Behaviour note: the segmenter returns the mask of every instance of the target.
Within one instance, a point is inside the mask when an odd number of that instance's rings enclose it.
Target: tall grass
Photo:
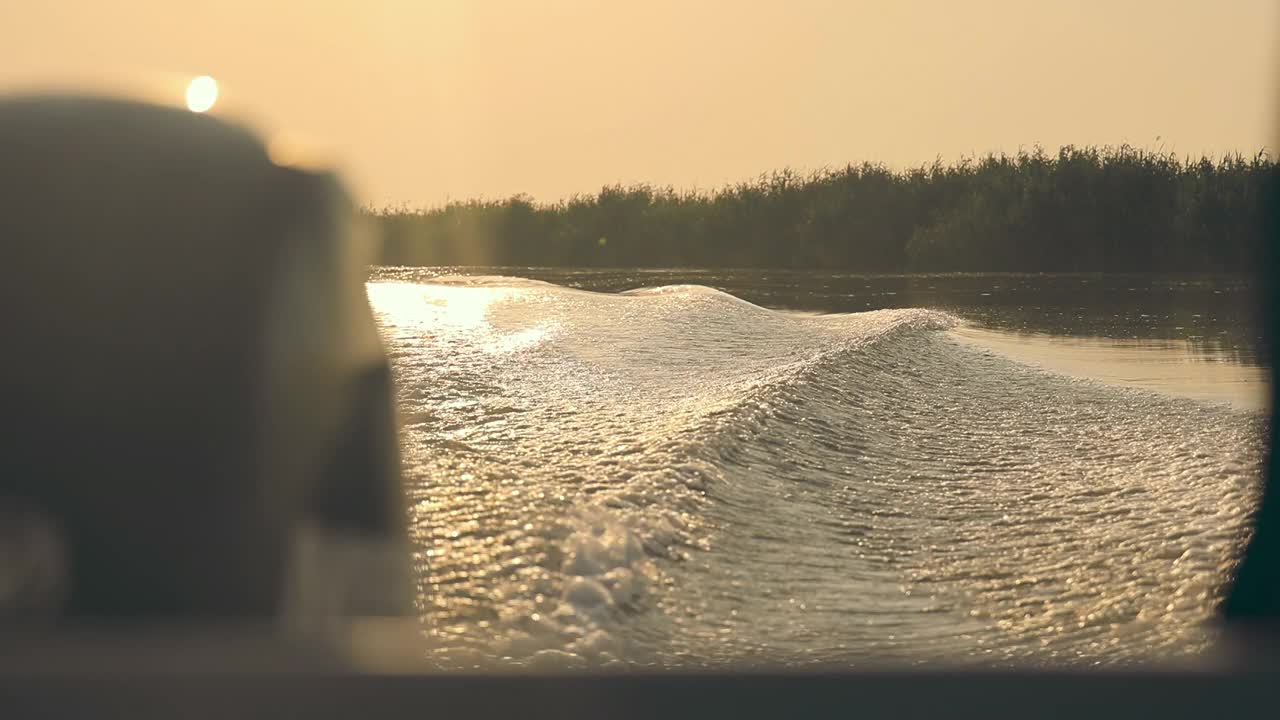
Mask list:
[[[369,210],[384,236],[383,263],[405,265],[491,265],[823,268],[856,271],[1241,271],[1254,269],[1273,231],[1270,219],[1278,188],[1276,162],[1267,156],[1180,159],[1172,154],[1125,147],[1065,147],[1052,155],[1040,149],[896,171],[871,163],[802,175],[786,169],[707,193],[644,185],[613,186],[555,203],[538,204],[525,197],[457,202],[426,210],[400,208]]]

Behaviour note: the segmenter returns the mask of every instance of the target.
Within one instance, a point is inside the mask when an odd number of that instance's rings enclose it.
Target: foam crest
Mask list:
[[[688,664],[914,662],[927,658],[979,662],[1035,657],[1124,659],[1117,638],[1136,654],[1192,649],[1256,504],[1262,421],[1256,414],[1062,377],[964,344],[945,332],[961,322],[948,313],[914,308],[822,316],[768,310],[707,286],[673,285],[606,294],[502,277],[439,277],[426,282],[381,281],[367,286],[397,378],[424,620],[446,666],[613,667],[623,663],[667,667]]]

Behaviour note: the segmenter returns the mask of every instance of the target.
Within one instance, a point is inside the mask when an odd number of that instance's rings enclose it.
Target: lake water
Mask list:
[[[397,381],[421,614],[433,657],[445,667],[873,667],[936,662],[963,665],[1106,665],[1194,658],[1212,642],[1212,611],[1247,536],[1265,443],[1268,358],[1255,325],[1252,287],[1241,278],[1134,276],[861,276],[803,272],[380,268],[367,286]]]

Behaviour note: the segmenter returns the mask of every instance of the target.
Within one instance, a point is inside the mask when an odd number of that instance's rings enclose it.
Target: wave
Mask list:
[[[533,664],[827,663],[1009,660],[1112,661],[1193,647],[1256,503],[1262,419],[1256,414],[1054,375],[959,341],[948,332],[962,321],[938,310],[910,309],[808,316],[766,309],[707,286],[678,285],[605,294],[504,277],[445,277],[425,283],[379,282],[367,286],[398,377],[423,612],[447,662],[466,665],[488,657]]]

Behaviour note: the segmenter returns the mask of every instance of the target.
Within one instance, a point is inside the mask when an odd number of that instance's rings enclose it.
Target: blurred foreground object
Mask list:
[[[69,97],[23,97],[0,100],[0,328],[4,347],[0,391],[0,617],[37,614],[84,619],[261,619],[404,613],[409,605],[404,517],[388,369],[364,293],[366,252],[352,232],[350,200],[333,177],[274,165],[251,134],[210,116],[117,100]]]
[[[1236,639],[1256,649],[1260,646],[1272,654],[1280,648],[1280,480],[1280,459],[1274,450],[1280,437],[1280,386],[1274,365],[1272,369],[1271,404],[1272,412],[1263,498],[1255,517],[1255,531],[1243,560],[1238,568],[1233,586],[1223,605],[1223,615],[1237,626]],[[1280,346],[1280,279],[1276,276],[1280,263],[1280,185],[1273,183],[1270,197],[1265,198],[1267,242],[1258,263],[1257,278],[1262,289],[1267,356],[1274,358]]]

